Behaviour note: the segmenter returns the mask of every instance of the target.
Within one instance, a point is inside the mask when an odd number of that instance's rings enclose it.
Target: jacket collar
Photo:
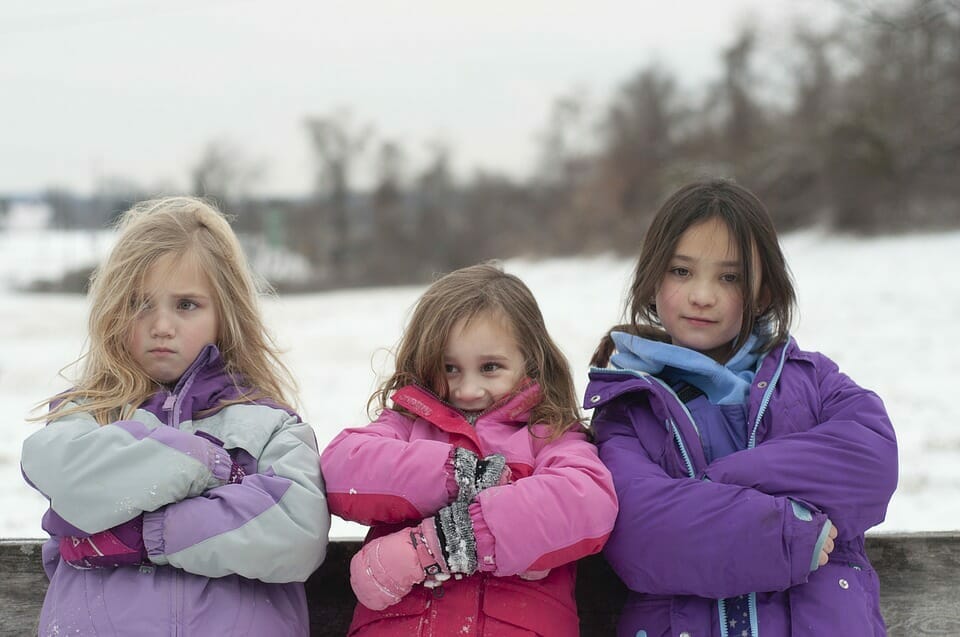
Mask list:
[[[479,448],[479,440],[476,435],[475,427],[470,424],[464,413],[426,389],[417,385],[408,385],[396,391],[391,397],[395,406],[400,407],[450,433],[462,435],[472,440]],[[528,378],[511,394],[481,413],[478,419],[516,422],[523,424],[527,423],[531,409],[543,399],[539,385]]]
[[[172,426],[179,426],[180,422],[191,419],[194,413],[214,408],[223,401],[235,399],[241,395],[241,390],[237,388],[226,372],[219,349],[213,343],[205,346],[173,387],[163,387],[139,407],[151,412]]]
[[[755,374],[759,356],[754,351],[759,340],[758,334],[751,334],[745,344],[725,363],[721,364],[701,353],[690,349],[622,332],[613,332],[611,336],[617,349],[610,362],[612,367],[650,373],[673,385],[680,381],[695,386],[706,394],[712,404],[740,404],[744,402]]]

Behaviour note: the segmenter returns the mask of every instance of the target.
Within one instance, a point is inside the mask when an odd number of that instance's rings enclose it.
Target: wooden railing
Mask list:
[[[882,610],[891,636],[960,636],[960,532],[950,533],[897,534],[867,536],[867,551],[880,576]],[[47,584],[41,565],[40,542],[36,540],[0,540],[0,636],[16,637],[37,634],[37,619]],[[356,601],[347,582],[350,558],[360,545],[354,541],[335,541],[330,544],[326,561],[307,581],[307,594],[310,605],[312,635],[330,636],[345,635]],[[581,634],[585,636],[614,636],[617,617],[626,594],[624,587],[600,555],[581,560],[578,570],[577,600],[581,619]]]

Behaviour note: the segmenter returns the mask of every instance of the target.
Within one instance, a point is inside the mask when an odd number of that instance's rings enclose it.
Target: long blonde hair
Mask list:
[[[488,312],[501,316],[510,327],[526,363],[526,375],[541,386],[542,400],[531,411],[530,424],[546,425],[552,438],[582,423],[568,361],[548,333],[539,307],[529,288],[516,275],[508,274],[491,262],[458,269],[434,282],[419,299],[397,348],[394,372],[370,398],[368,404],[384,410],[391,393],[405,385],[419,384],[446,400],[448,392],[443,355],[447,340],[454,326],[462,319],[470,320]]]
[[[140,202],[122,215],[117,226],[119,236],[109,256],[92,274],[89,295],[88,343],[85,354],[64,369],[80,364],[82,370],[73,388],[50,399],[53,403],[50,413],[34,420],[49,420],[79,411],[91,413],[100,424],[130,417],[137,406],[159,389],[157,383],[146,375],[129,352],[128,340],[149,269],[163,256],[171,254],[194,258],[209,280],[218,317],[218,347],[227,372],[237,386],[247,388],[242,399],[268,398],[282,405],[292,405],[297,389],[291,373],[280,359],[278,347],[264,325],[259,306],[260,287],[253,276],[239,242],[226,217],[209,203],[192,197],[171,197]]]

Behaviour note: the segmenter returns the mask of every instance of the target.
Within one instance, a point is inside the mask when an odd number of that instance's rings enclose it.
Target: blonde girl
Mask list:
[[[46,426],[25,440],[21,462],[25,478],[51,501],[42,526],[51,535],[42,552],[50,582],[39,622],[39,634],[209,635],[270,634],[307,635],[309,630],[303,582],[323,560],[329,524],[313,431],[292,410],[295,386],[263,323],[258,304],[258,292],[235,233],[221,212],[199,199],[174,197],[140,203],[121,216],[115,248],[92,276],[87,348],[75,386],[52,399]]]

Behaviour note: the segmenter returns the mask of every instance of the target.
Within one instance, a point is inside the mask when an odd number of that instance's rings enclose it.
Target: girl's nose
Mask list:
[[[700,306],[708,306],[713,304],[716,299],[716,294],[713,286],[708,282],[692,282],[689,291],[689,300],[692,304]]]
[[[478,398],[482,396],[483,392],[481,385],[472,378],[464,378],[455,389],[454,392],[457,397],[462,400],[470,400]]]
[[[163,310],[155,313],[155,314],[151,323],[150,335],[157,338],[171,336],[173,332],[173,323]]]

